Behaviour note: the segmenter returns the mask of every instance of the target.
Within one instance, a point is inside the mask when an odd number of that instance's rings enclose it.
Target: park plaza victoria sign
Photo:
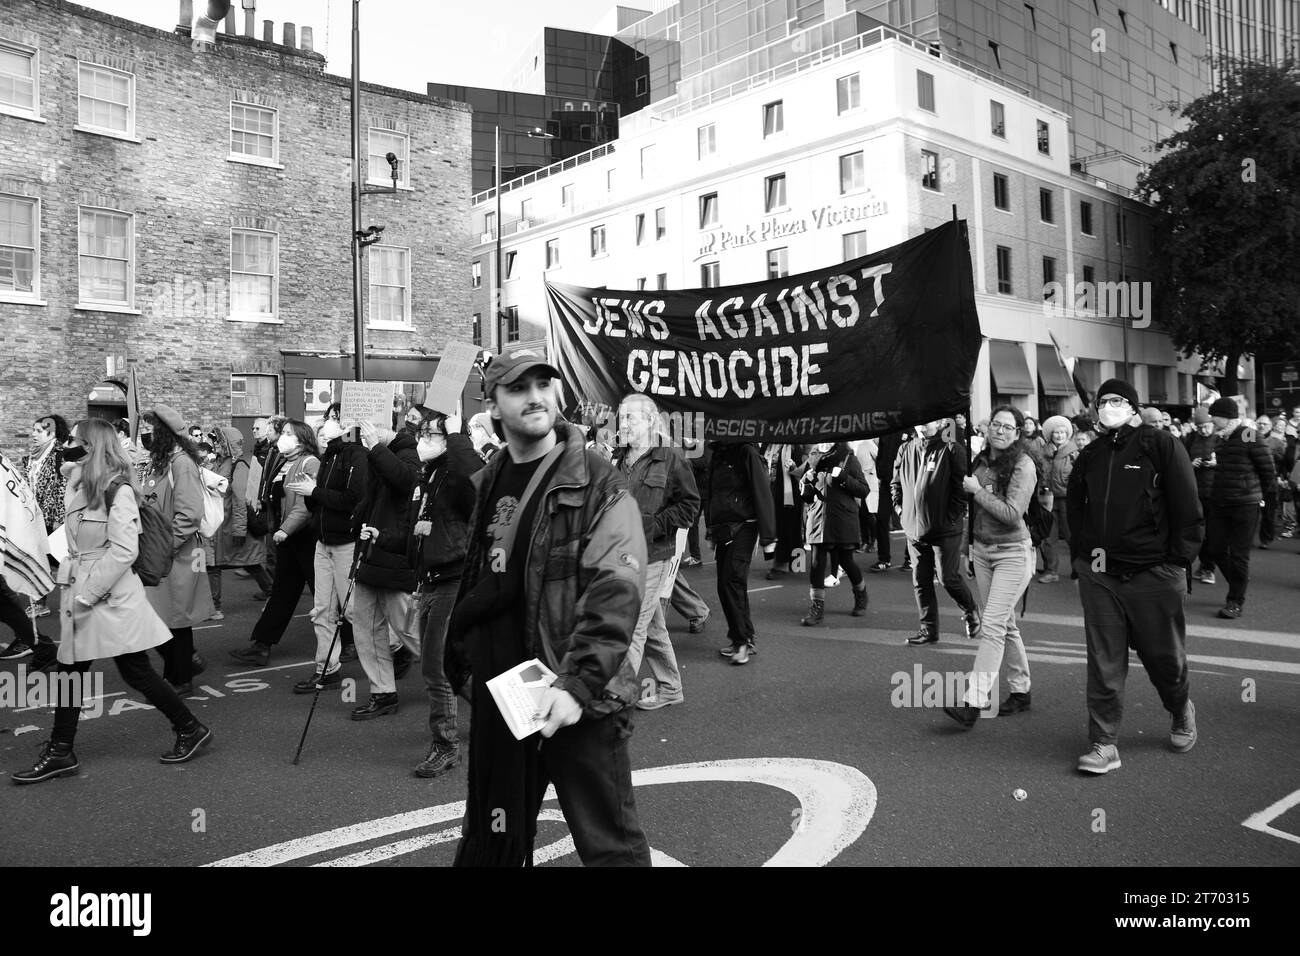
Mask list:
[[[849,204],[826,204],[815,207],[803,214],[795,213],[767,217],[756,225],[744,224],[735,229],[716,229],[703,234],[695,260],[732,249],[753,245],[822,229],[842,226],[887,214],[887,203],[868,194],[865,201]]]

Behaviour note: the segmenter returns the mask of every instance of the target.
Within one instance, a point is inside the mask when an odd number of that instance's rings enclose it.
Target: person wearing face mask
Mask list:
[[[1195,430],[1184,441],[1196,476],[1198,497],[1204,515],[1209,515],[1217,458],[1217,450],[1222,441],[1215,433],[1214,424],[1207,408],[1199,405],[1193,412],[1192,420]],[[1207,585],[1216,584],[1214,559],[1211,553],[1210,537],[1206,535],[1202,540],[1198,557],[1198,567],[1195,573],[1196,580]]]
[[[303,421],[285,420],[276,444],[277,455],[268,457],[268,464],[274,463],[275,471],[267,477],[269,488],[266,507],[275,520],[272,542],[277,555],[271,593],[253,629],[248,647],[228,652],[230,658],[243,665],[267,666],[272,647],[278,643],[292,619],[304,587],[315,588],[314,562],[316,539],[307,497],[301,492],[303,476],[317,479],[320,465],[316,432]]]
[[[802,476],[801,495],[806,504],[805,539],[813,551],[809,569],[810,589],[810,610],[800,623],[804,626],[817,626],[824,622],[826,575],[838,566],[844,569],[852,585],[854,597],[852,616],[862,616],[866,612],[868,600],[866,584],[853,554],[860,543],[857,499],[868,495],[869,489],[858,461],[846,442],[817,444],[809,459],[809,466]]]
[[[485,466],[468,436],[463,433],[459,417],[435,415],[417,435],[417,450],[422,470],[419,484],[410,499],[409,516],[413,531],[408,540],[408,556],[417,581],[415,600],[418,613],[422,672],[429,698],[430,747],[424,759],[413,769],[416,777],[435,778],[451,770],[460,760],[456,697],[444,672],[446,629],[463,573],[475,496],[472,476]]]
[[[1059,582],[1057,540],[1069,542],[1069,532],[1066,511],[1066,500],[1069,476],[1080,451],[1072,440],[1073,428],[1068,419],[1056,414],[1043,423],[1042,433],[1049,439],[1042,452],[1047,489],[1052,496],[1051,510],[1054,519],[1050,530],[1040,543],[1039,549],[1045,570],[1036,579],[1040,584]]]
[[[1195,709],[1190,698],[1186,649],[1185,603],[1191,566],[1202,542],[1203,522],[1194,470],[1185,448],[1168,433],[1140,422],[1136,389],[1127,382],[1112,378],[1098,389],[1096,403],[1102,434],[1080,453],[1070,477],[1067,504],[1072,563],[1078,574],[1087,649],[1087,696],[1090,750],[1078,759],[1077,770],[1099,776],[1121,766],[1117,746],[1130,648],[1136,652],[1171,719],[1170,746],[1177,753],[1189,751],[1197,740]]]
[[[1210,542],[1210,552],[1227,581],[1228,591],[1225,605],[1218,613],[1219,618],[1236,619],[1241,616],[1249,580],[1251,550],[1261,519],[1264,491],[1275,484],[1276,478],[1272,455],[1267,445],[1248,420],[1242,421],[1238,400],[1224,396],[1209,406],[1215,432],[1221,440],[1210,498],[1210,509],[1206,516],[1206,534]]]
[[[216,458],[209,467],[215,473],[228,480],[228,490],[225,497],[223,524],[211,540],[211,557],[208,568],[208,577],[214,608],[213,619],[222,620],[222,573],[224,569],[248,569],[260,573],[264,554],[264,547],[261,540],[248,534],[247,521],[247,504],[244,491],[247,485],[249,466],[243,459],[243,434],[233,427],[222,426],[215,430]]]
[[[288,489],[307,498],[314,535],[314,603],[311,617],[316,639],[315,674],[294,685],[294,693],[313,693],[318,683],[328,687],[341,682],[341,661],[352,641],[353,606],[351,602],[342,611],[348,627],[341,631],[342,640],[335,642],[340,603],[348,592],[348,582],[352,572],[357,538],[353,525],[355,512],[365,496],[369,477],[369,467],[365,450],[357,443],[345,441],[346,431],[339,419],[328,415],[317,433],[322,446],[318,475],[314,478],[303,472]]]

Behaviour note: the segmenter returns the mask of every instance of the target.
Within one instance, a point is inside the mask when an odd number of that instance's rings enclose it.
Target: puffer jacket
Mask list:
[[[1080,451],[1072,438],[1059,447],[1050,443],[1046,444],[1042,455],[1045,467],[1048,490],[1054,497],[1064,498],[1068,492],[1069,477]]]
[[[447,439],[447,452],[426,464],[422,480],[410,501],[412,529],[417,521],[431,522],[431,534],[420,536],[410,535],[408,546],[408,557],[415,571],[418,584],[430,584],[460,578],[468,545],[470,521],[475,503],[475,492],[472,477],[485,466],[483,460],[475,450],[469,436],[451,433]]]
[[[674,449],[657,445],[644,453],[630,468],[626,467],[627,449],[622,448],[614,463],[625,479],[641,513],[647,548],[647,560],[652,563],[670,560],[676,553],[677,529],[691,528],[699,515],[700,498],[691,469],[684,458]]]
[[[369,461],[365,448],[358,444],[345,442],[341,435],[331,440],[322,453],[317,483],[309,498],[312,508],[312,521],[318,540],[327,545],[336,546],[355,541],[354,515],[366,496],[369,477]]]
[[[1259,503],[1262,499],[1262,490],[1273,487],[1276,477],[1272,454],[1266,442],[1258,436],[1254,427],[1243,424],[1234,430],[1219,446],[1210,503],[1211,508],[1230,508]]]
[[[404,431],[396,434],[388,443],[378,442],[369,451],[368,460],[370,469],[366,498],[359,509],[355,532],[359,536],[362,524],[379,529],[379,535],[366,550],[358,565],[356,580],[373,588],[414,592],[416,585],[414,569],[408,553],[408,545],[412,530],[410,502],[419,492],[420,465],[416,438]]]
[[[1195,430],[1184,443],[1188,451],[1189,459],[1194,462],[1199,458],[1204,462],[1208,462],[1212,456],[1216,456],[1221,441],[1218,435],[1212,432],[1208,437]],[[1199,500],[1206,503],[1211,496],[1214,484],[1217,461],[1216,457],[1216,466],[1203,464],[1198,467],[1193,465],[1196,476]]]
[[[639,684],[627,654],[641,606],[645,582],[646,550],[640,512],[621,475],[597,454],[585,451],[585,434],[562,421],[556,424],[557,436],[564,446],[560,460],[544,486],[540,487],[533,527],[529,530],[527,558],[523,573],[525,638],[527,647],[538,649],[559,679],[554,685],[570,693],[583,706],[584,716],[599,717],[624,709],[638,698]],[[458,693],[471,677],[465,639],[449,632],[444,658],[445,674]],[[471,528],[478,529],[496,478],[509,454],[505,451],[474,476],[476,499]],[[457,601],[461,601],[475,587],[485,570],[482,536],[471,534]],[[495,675],[479,675],[480,683]]]

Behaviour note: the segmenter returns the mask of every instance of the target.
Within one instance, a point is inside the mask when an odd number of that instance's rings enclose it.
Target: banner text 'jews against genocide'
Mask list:
[[[870,437],[957,413],[967,407],[981,342],[965,223],[953,221],[892,248],[822,270],[752,284],[680,291],[619,291],[546,283],[553,359],[572,395],[613,405],[633,390],[651,395],[664,413],[703,420],[703,438],[714,440],[808,442]]]

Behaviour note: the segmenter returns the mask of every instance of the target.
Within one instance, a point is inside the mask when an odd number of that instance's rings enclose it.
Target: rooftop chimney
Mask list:
[[[245,9],[244,34],[245,38],[253,39],[255,35],[255,6],[251,6]]]
[[[233,36],[238,34],[237,22],[237,18],[234,5],[232,5],[225,19],[225,32],[229,35]]]
[[[178,28],[183,29],[188,31],[192,28],[194,20],[193,0],[180,0],[178,24]]]
[[[263,20],[263,42],[268,43],[274,43],[274,25],[272,20],[266,19],[268,20]]]
[[[283,45],[290,48],[296,48],[296,24],[286,21],[283,25]]]
[[[301,50],[305,52],[313,52],[314,48],[313,44],[314,40],[313,33],[313,28],[309,26],[303,26],[301,32]]]

